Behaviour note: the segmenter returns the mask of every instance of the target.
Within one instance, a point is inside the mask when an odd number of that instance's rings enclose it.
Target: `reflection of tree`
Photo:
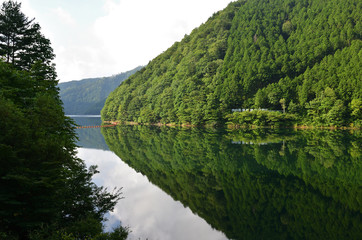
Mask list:
[[[355,146],[359,136],[335,132],[286,132],[284,144],[280,134],[275,134],[275,144],[263,145],[235,145],[229,140],[234,138],[255,139],[262,141],[263,136],[271,142],[273,132],[258,130],[253,137],[253,131],[239,132],[233,138],[232,133],[228,134],[196,129],[187,129],[158,128],[143,126],[120,126],[116,128],[101,129],[109,147],[129,165],[143,174],[175,199],[180,201],[216,228],[224,232],[231,239],[356,239],[361,237],[361,207],[356,200],[361,199],[360,181],[361,165],[361,155]],[[324,164],[331,150],[335,156],[332,164]]]
[[[286,131],[285,129],[281,129],[259,128],[254,129],[244,128],[246,129],[241,129],[237,131],[233,130],[232,129],[226,137],[230,139],[234,142],[239,142],[243,143],[252,144],[264,145],[274,143],[280,143],[288,140],[289,141],[295,139],[295,133],[292,131]]]
[[[327,131],[301,131],[294,140],[287,143],[281,151],[277,152],[273,146],[261,146],[255,149],[255,158],[257,162],[267,167],[268,169],[275,170],[286,176],[290,175],[295,176],[302,180],[306,183],[322,192],[326,196],[331,197],[335,200],[347,205],[350,209],[359,210],[361,206],[358,200],[362,198],[360,189],[362,178],[362,166],[361,151],[356,148],[356,143],[360,138],[354,134],[344,134],[343,132]]]

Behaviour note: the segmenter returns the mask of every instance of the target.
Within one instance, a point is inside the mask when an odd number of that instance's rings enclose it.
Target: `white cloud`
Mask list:
[[[51,40],[56,57],[55,61],[59,78],[61,82],[85,78],[107,76],[130,70],[140,65],[144,65],[171,46],[175,41],[179,41],[187,34],[204,22],[215,12],[224,8],[231,0],[132,0],[82,0],[77,1],[69,0],[48,1],[34,0],[18,0],[22,5],[23,12],[31,18],[36,17],[35,21],[41,25],[43,34]]]
[[[74,18],[72,17],[70,13],[66,12],[63,8],[59,7],[57,7],[57,8],[53,10],[53,11],[60,20],[64,22],[68,25],[72,25],[76,24],[76,22]]]
[[[119,69],[128,70],[139,65],[144,65],[171,46],[176,41],[180,41],[186,33],[188,34],[196,27],[207,20],[213,13],[224,8],[230,1],[211,1],[201,0],[197,1],[187,0],[181,1],[159,0],[150,1],[146,0],[122,0],[117,3],[110,1],[105,2],[105,9],[109,13],[105,16],[97,19],[94,25],[94,33],[100,41],[105,54],[118,64],[114,65]]]

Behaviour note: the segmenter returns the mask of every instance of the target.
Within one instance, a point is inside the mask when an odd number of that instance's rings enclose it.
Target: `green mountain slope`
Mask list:
[[[60,92],[60,96],[63,103],[64,109],[66,114],[71,115],[94,114],[99,115],[102,108],[109,93],[118,87],[120,83],[142,68],[143,67],[138,67],[134,69],[127,72],[118,74],[110,77],[97,78],[85,79],[78,81],[74,81],[62,83],[59,84]]]
[[[287,113],[296,113],[302,123],[317,125],[345,125],[353,123],[357,125],[362,123],[362,76],[360,72],[362,68],[362,2],[358,0],[315,0],[311,1],[299,0],[244,0],[231,3],[227,8],[215,14],[205,23],[149,63],[147,67],[131,77],[110,94],[102,111],[102,118],[106,120],[115,119],[125,121],[201,124],[226,121],[232,109],[238,108],[243,109],[261,108],[275,110],[285,109]]]

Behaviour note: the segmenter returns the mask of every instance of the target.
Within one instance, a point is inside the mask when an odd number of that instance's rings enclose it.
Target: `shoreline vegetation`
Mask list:
[[[225,128],[229,130],[248,129],[256,129],[261,128],[278,129],[287,128],[291,129],[310,130],[314,129],[325,130],[362,130],[361,126],[357,127],[351,126],[317,126],[301,124],[284,125],[284,126],[280,124],[277,126],[255,125],[251,124],[250,125],[230,123],[220,124],[215,124],[195,125],[188,123],[179,124],[177,123],[160,123],[162,122],[154,123],[144,123],[129,121],[120,121],[114,120],[112,121],[102,121],[102,125],[105,124],[110,124],[109,126],[111,127],[119,125],[137,125],[165,127],[179,127],[192,128],[196,127],[213,128]]]

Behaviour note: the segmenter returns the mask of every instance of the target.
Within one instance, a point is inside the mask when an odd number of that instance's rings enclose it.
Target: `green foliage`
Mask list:
[[[309,116],[312,121],[311,125],[312,124],[317,124],[327,126],[343,125],[344,121],[344,116],[346,109],[342,100],[338,99],[338,101],[334,91],[330,88],[326,88],[324,92],[323,92],[316,98],[306,104],[306,108]]]
[[[232,114],[226,116],[229,125],[234,126],[269,126],[267,127],[292,126],[297,120],[297,116],[293,114],[284,114],[278,111],[256,110],[251,111],[235,112]]]
[[[87,240],[126,240],[130,230],[121,226],[114,228],[112,232],[102,232],[102,223],[90,217],[89,217],[76,223],[67,229],[57,230],[57,227],[51,226],[42,227],[39,229],[30,233],[29,240],[80,240],[78,239]],[[67,233],[67,231],[70,232],[72,233]],[[4,234],[6,237],[8,236]],[[1,238],[1,232],[0,235]]]
[[[88,170],[83,161],[76,157],[76,138],[73,121],[64,115],[57,87],[56,75],[51,63],[52,57],[49,41],[42,39],[42,48],[37,48],[37,52],[32,52],[34,42],[21,42],[21,48],[12,49],[9,57],[10,61],[4,62],[0,59],[0,165],[0,236],[10,239],[69,239],[73,236],[84,239],[101,233],[105,213],[113,209],[120,197],[120,190],[109,191],[92,183],[92,176],[97,173],[96,166],[91,166]],[[23,25],[25,17],[20,11],[20,4],[7,1],[3,3],[0,18],[1,32],[0,42],[4,40],[5,31],[10,37],[26,30]],[[22,17],[9,22],[1,21],[13,17],[13,15]],[[36,37],[42,36],[40,32],[36,32]],[[13,40],[12,46],[19,42]],[[15,37],[22,40],[26,37]],[[37,31],[41,28],[36,26]]]
[[[93,239],[95,240],[122,240],[127,239],[128,233],[129,233],[129,229],[128,228],[124,228],[120,226],[118,227],[113,229],[113,232],[108,233],[104,233],[100,234]]]
[[[294,29],[293,25],[290,20],[288,20],[284,22],[282,26],[282,30],[284,34],[286,34],[287,37],[289,37],[289,36],[292,32]]]
[[[149,63],[144,69],[131,77],[110,94],[102,111],[102,119],[113,120],[143,122],[149,119],[139,115],[147,113],[153,121],[165,123],[189,123],[201,125],[213,122],[226,122],[225,118],[234,108],[264,108],[275,110],[282,108],[287,111],[289,106],[292,112],[299,115],[301,122],[316,125],[347,125],[360,122],[347,106],[355,99],[361,99],[362,39],[362,3],[358,0],[317,0],[313,1],[295,0],[253,0],[245,1],[241,0],[232,3],[225,9],[213,15],[206,23],[195,29],[180,42],[176,43]],[[324,92],[327,87],[334,91],[337,104],[331,107],[322,120],[310,112],[310,107]],[[280,99],[285,99],[281,106]]]
[[[54,63],[50,62],[54,59],[55,55],[50,45],[50,41],[42,35],[40,25],[33,22],[35,19],[29,20],[21,10],[21,3],[14,2],[10,0],[2,2],[0,14],[0,54],[6,62],[11,64],[20,70],[26,70],[31,72],[36,76],[49,80],[55,80],[56,76]],[[54,88],[56,84],[51,86]]]
[[[27,88],[9,86],[7,76],[13,76],[14,84],[22,82],[26,85],[32,82],[32,77],[25,73],[12,70],[4,63],[0,63],[0,88],[7,91],[0,91],[0,129],[1,133],[0,140],[0,160],[2,167],[0,171],[0,202],[2,207],[0,213],[0,232],[7,232],[16,239],[23,237],[45,225],[51,225],[48,231],[52,233],[59,229],[69,233],[94,236],[102,231],[102,223],[105,213],[112,209],[120,198],[120,189],[110,192],[102,187],[98,187],[91,181],[93,175],[98,172],[94,166],[87,170],[83,161],[76,157],[75,135],[73,122],[65,116],[58,99],[51,91],[34,91],[29,92]]]
[[[350,104],[351,114],[353,120],[354,120],[353,124],[358,127],[362,127],[362,99],[353,99]]]
[[[227,132],[195,128],[190,129],[146,126],[126,126],[122,125],[115,128],[103,128],[102,132],[110,148],[125,162],[137,171],[147,176],[150,181],[162,189],[177,201],[190,208],[194,213],[203,218],[214,228],[223,232],[230,239],[361,239],[361,207],[362,159],[361,132],[329,131],[299,131],[265,128],[249,129]]]

